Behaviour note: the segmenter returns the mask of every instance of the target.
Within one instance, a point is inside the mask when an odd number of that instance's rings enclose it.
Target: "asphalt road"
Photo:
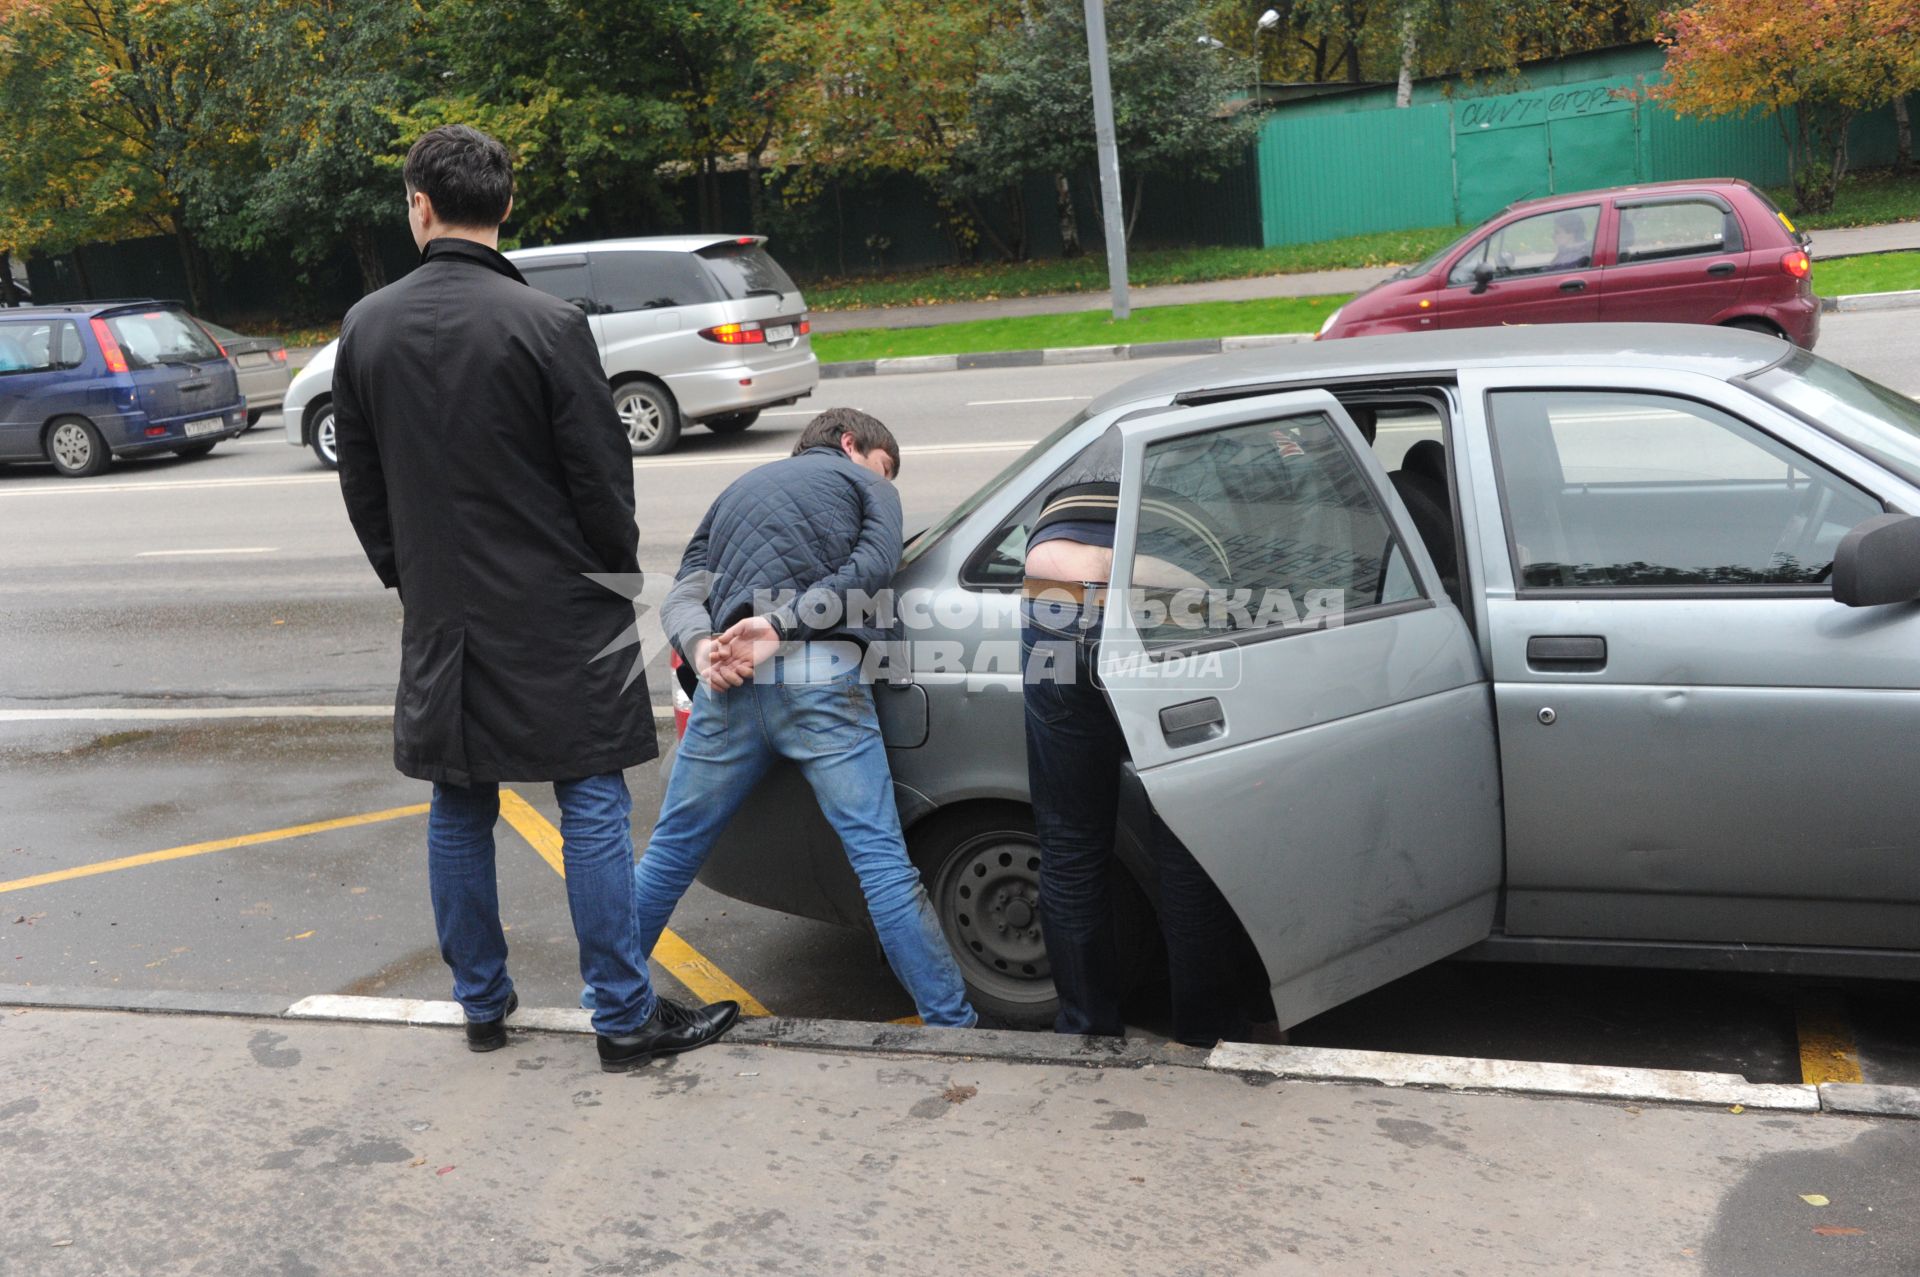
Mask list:
[[[0,469],[0,982],[446,996],[447,978],[433,945],[422,849],[426,787],[393,773],[383,705],[391,704],[401,611],[368,570],[344,517],[334,478],[283,438],[272,415],[256,431],[202,459],[125,462],[93,481],[61,481],[43,466]],[[1807,1025],[1834,1011],[1833,997],[1770,981],[1454,966],[1429,971],[1302,1027],[1299,1042],[1730,1070],[1761,1080],[1798,1080]],[[674,455],[636,463],[642,564],[663,592],[685,540],[713,495],[748,467],[784,454],[811,413],[841,403],[871,411],[893,426],[906,449],[900,487],[910,528],[930,523],[1098,393],[1167,361],[828,380],[814,398],[729,439],[692,430]],[[887,1020],[912,1011],[865,936],[747,907],[695,887],[673,923],[686,949],[662,969],[665,986],[707,992],[735,984],[776,1013]],[[533,836],[502,823],[498,858],[515,975],[529,1004],[569,1002],[579,986],[563,895]],[[1920,311],[1827,317],[1821,352],[1908,393],[1920,394]],[[1911,990],[1852,989],[1845,1000],[1850,1029],[1886,1081],[1920,1075]],[[343,717],[113,718],[124,710],[254,711],[264,706],[331,708]],[[658,807],[657,768],[630,774],[641,837]],[[75,869],[183,847],[191,853],[75,876]],[[550,821],[556,814],[546,786],[519,789]],[[651,671],[657,700],[666,701],[656,647]],[[209,850],[207,842],[275,835]]]

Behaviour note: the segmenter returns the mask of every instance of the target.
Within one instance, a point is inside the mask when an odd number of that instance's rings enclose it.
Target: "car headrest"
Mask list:
[[[1447,463],[1444,445],[1436,439],[1423,439],[1410,446],[1401,463],[1401,469],[1427,478],[1444,487],[1447,482]]]

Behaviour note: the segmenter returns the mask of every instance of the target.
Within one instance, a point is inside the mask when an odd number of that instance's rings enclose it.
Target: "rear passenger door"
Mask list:
[[[606,250],[591,254],[596,297],[599,303],[602,351],[610,376],[626,372],[675,373],[711,352],[725,352],[727,348],[697,338],[699,328],[722,321],[722,294],[696,257],[691,253],[650,250]]]
[[[1600,320],[1611,322],[1716,323],[1734,310],[1744,287],[1748,260],[1741,223],[1729,204],[1714,195],[1701,194],[1616,201],[1614,261],[1600,273]]]
[[[1113,585],[1126,606],[1109,606],[1097,665],[1143,784],[1158,813],[1193,852],[1231,903],[1265,961],[1282,1024],[1295,1023],[1484,938],[1491,926],[1501,870],[1499,791],[1489,693],[1472,638],[1371,450],[1332,395],[1312,390],[1158,414],[1120,424],[1124,448]]]

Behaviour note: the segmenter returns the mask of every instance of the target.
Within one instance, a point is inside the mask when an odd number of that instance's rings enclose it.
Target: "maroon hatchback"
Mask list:
[[[1321,339],[1495,325],[1601,321],[1698,323],[1746,328],[1778,336],[1810,350],[1818,337],[1819,313],[1806,237],[1759,190],[1743,181],[1718,179],[1616,188],[1519,202],[1417,266],[1408,267],[1336,310],[1317,334]]]

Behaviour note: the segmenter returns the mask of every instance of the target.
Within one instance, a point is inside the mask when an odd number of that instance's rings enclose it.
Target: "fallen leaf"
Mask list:
[[[1640,1107],[1631,1105],[1626,1107],[1624,1111],[1630,1115],[1638,1116],[1642,1111]]]
[[[1812,1230],[1816,1235],[1825,1236],[1854,1236],[1863,1235],[1865,1230],[1853,1227],[1829,1226],[1816,1226]]]
[[[309,938],[315,934],[315,930],[308,930],[308,931],[289,937],[288,940],[303,940]]]
[[[361,885],[361,887],[354,887],[350,889],[350,893],[356,895],[365,894],[369,889]]]
[[[953,1084],[949,1086],[943,1094],[943,1098],[949,1103],[955,1105],[961,1104],[977,1095],[978,1091],[977,1086]]]
[[[1144,1177],[1140,1176],[1130,1176],[1129,1178],[1130,1182],[1141,1184],[1145,1183]]]
[[[1815,1193],[1813,1194],[1801,1194],[1801,1199],[1809,1205],[1817,1207],[1824,1207],[1830,1204],[1829,1198],[1822,1194]]]
[[[448,1165],[437,1169],[435,1173],[439,1176],[443,1176],[452,1172],[456,1167],[452,1165]]]
[[[1734,1114],[1740,1114],[1745,1112],[1745,1106],[1741,1104],[1736,1104],[1731,1106],[1729,1111]]]
[[[424,1157],[419,1157],[412,1160],[409,1164],[410,1167],[418,1167],[424,1165],[427,1159]]]

